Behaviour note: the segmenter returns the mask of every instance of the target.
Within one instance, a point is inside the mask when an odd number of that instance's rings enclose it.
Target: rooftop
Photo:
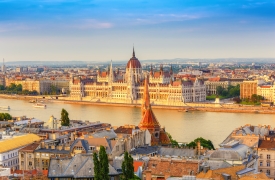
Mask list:
[[[40,137],[34,134],[26,134],[28,135],[16,136],[15,136],[11,139],[4,140],[0,141],[0,153],[6,152],[12,150],[25,146],[34,142],[37,141],[37,142],[40,141]]]

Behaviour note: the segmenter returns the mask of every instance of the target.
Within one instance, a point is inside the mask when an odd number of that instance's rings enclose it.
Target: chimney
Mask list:
[[[199,140],[197,143],[197,153],[199,157],[201,154],[201,144]]]
[[[224,173],[222,173],[222,176],[224,180],[231,180],[231,175]]]
[[[146,170],[145,172],[146,180],[151,180],[152,178],[151,170]]]
[[[169,178],[170,177],[171,177],[169,172],[165,172],[164,176],[165,180]]]
[[[43,142],[45,141],[41,142],[41,148],[45,148],[45,142]]]
[[[204,174],[205,173],[209,172],[207,171],[210,170],[210,166],[207,165],[203,167]]]

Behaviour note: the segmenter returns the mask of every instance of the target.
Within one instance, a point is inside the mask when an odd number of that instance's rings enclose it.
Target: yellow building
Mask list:
[[[2,140],[0,142],[0,166],[7,168],[19,169],[19,153],[18,151],[31,143],[40,141],[40,137],[34,134],[26,134],[28,135],[16,136],[12,137],[14,138]]]

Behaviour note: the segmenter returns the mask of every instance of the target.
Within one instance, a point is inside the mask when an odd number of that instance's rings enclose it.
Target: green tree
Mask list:
[[[20,84],[16,85],[16,86],[14,90],[17,91],[21,92],[22,90],[22,86],[23,85]]]
[[[50,88],[50,94],[52,95],[56,95],[58,91],[57,87],[53,85],[51,85]]]
[[[216,94],[218,95],[222,95],[222,93],[225,89],[221,86],[218,86],[216,89]]]
[[[99,156],[98,156],[96,152],[93,153],[94,169],[94,179],[97,180],[109,180],[109,167],[108,156],[106,152],[105,147],[101,146],[100,145]]]
[[[8,113],[0,113],[0,121],[7,120],[11,120],[12,118],[12,116]]]
[[[201,137],[197,138],[193,141],[186,145],[189,147],[193,147],[194,148],[196,147],[198,142],[200,142],[201,146],[208,148],[209,150],[213,149],[213,150],[215,149],[211,141],[212,140],[207,140]]]
[[[173,148],[175,147],[179,147],[179,145],[177,141],[172,138],[171,134],[167,133],[167,134],[169,138]]]
[[[0,86],[0,90],[5,90],[5,86],[1,85]]]
[[[94,168],[94,179],[96,180],[100,180],[100,166],[97,153],[95,151],[93,154]]]
[[[69,126],[70,124],[69,113],[63,108],[61,112],[61,125],[64,126]]]
[[[124,160],[122,164],[122,171],[123,173],[121,179],[123,180],[127,180],[134,179],[135,177],[134,172],[133,159],[129,153],[127,152],[125,152],[124,155]]]

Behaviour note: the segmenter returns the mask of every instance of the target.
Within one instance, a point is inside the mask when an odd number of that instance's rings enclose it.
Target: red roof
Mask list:
[[[48,170],[39,170],[39,171],[35,169],[33,170],[17,170],[11,171],[11,174],[16,174],[14,173],[19,174],[32,175],[36,175],[40,173],[41,173],[45,176],[48,176]]]
[[[128,61],[127,66],[127,68],[130,68],[130,66],[133,68],[141,68],[141,64],[139,60],[135,57],[133,57]]]
[[[271,88],[271,86],[263,85],[265,86],[259,86],[262,88]]]
[[[220,77],[216,77],[214,78],[209,78],[208,80],[213,82],[217,82],[220,81]]]
[[[134,172],[137,172],[139,167],[142,166],[143,166],[144,162],[140,161],[134,161],[133,165],[134,167]]]

